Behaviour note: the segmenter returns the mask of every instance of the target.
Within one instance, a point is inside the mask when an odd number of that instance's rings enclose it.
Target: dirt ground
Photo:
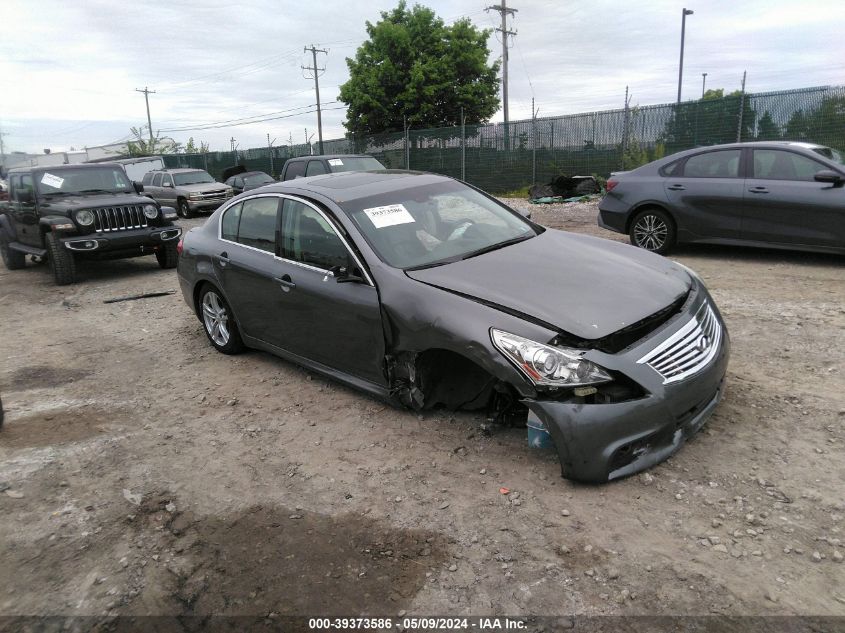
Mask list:
[[[485,431],[480,415],[440,412],[422,415],[393,408],[262,352],[229,357],[214,352],[182,298],[174,271],[161,271],[152,257],[83,267],[81,284],[54,287],[44,265],[13,272],[0,268],[0,322],[3,326],[0,383],[7,421],[0,436],[0,615],[208,614],[438,614],[442,615],[563,614],[784,614],[845,615],[845,261],[841,257],[711,247],[680,249],[673,257],[700,272],[726,319],[733,345],[726,397],[702,432],[673,458],[641,475],[604,486],[584,486],[562,480],[555,454],[528,448],[524,428]],[[532,207],[535,219],[546,225],[613,239],[627,239],[597,228],[595,203]],[[105,299],[164,290],[173,295],[105,305]]]

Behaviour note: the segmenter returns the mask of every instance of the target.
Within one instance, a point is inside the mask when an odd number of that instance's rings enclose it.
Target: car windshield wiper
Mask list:
[[[414,271],[426,269],[435,267],[458,261],[458,259],[454,258],[448,258],[446,259],[438,260],[431,262],[426,263],[404,268],[403,271]]]
[[[90,188],[92,189],[87,189],[81,190],[77,193],[83,194],[90,193],[103,193],[114,194],[115,192],[114,191],[98,188]]]
[[[49,195],[77,195],[81,192],[67,191],[51,191],[47,192],[42,192],[42,195],[48,196]]]
[[[533,237],[536,237],[536,233],[532,235],[525,235],[514,238],[490,245],[486,247],[473,251],[461,257],[461,260],[465,260],[485,253],[500,249],[513,244],[524,241]]]

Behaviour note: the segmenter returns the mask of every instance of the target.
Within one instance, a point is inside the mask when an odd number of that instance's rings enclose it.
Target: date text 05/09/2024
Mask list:
[[[435,617],[402,617],[400,618],[310,618],[308,622],[309,629],[314,630],[387,630],[395,628],[407,631],[427,631],[470,630],[524,630],[527,623],[522,619],[510,618],[488,617],[465,618]]]

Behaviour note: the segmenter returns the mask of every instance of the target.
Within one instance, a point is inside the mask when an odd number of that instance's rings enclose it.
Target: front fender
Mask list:
[[[74,222],[69,218],[65,216],[47,216],[39,219],[39,226],[42,232],[52,231],[68,233],[71,232],[77,232],[77,228]]]

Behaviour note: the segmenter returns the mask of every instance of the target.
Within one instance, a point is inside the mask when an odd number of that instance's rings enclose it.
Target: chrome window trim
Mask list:
[[[323,217],[341,241],[349,254],[362,272],[368,285],[375,287],[374,282],[368,271],[344,237],[337,229],[334,222],[320,209],[306,199],[291,194],[271,193],[259,193],[233,201],[220,212],[217,225],[217,237],[219,241],[227,243],[271,256],[277,260],[292,264],[302,268],[316,272],[326,277],[335,275],[330,271],[302,262],[279,256],[272,252],[222,238],[222,218],[228,210],[237,204],[242,204],[254,199],[268,197],[278,198],[282,200],[289,199],[299,202],[311,208]]]

